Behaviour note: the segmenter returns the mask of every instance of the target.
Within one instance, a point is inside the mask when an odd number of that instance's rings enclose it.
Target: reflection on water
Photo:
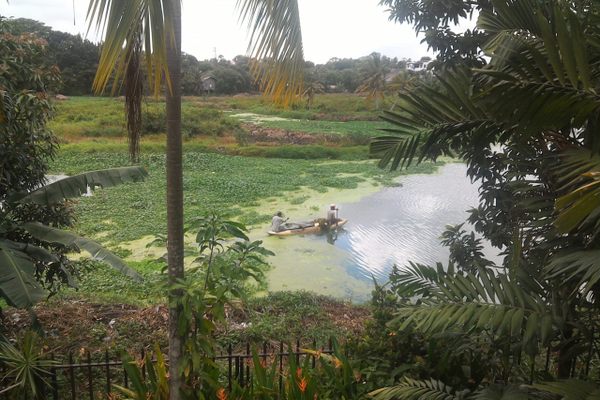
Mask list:
[[[340,235],[336,245],[346,249],[351,255],[351,260],[346,266],[351,273],[368,278],[372,275],[379,279],[385,279],[394,263],[400,266],[412,261],[428,264],[447,260],[448,250],[439,244],[439,238],[446,224],[462,223],[467,217],[466,210],[478,204],[477,186],[472,184],[465,175],[466,166],[462,164],[449,164],[441,169],[440,174],[430,175],[410,176],[402,180],[403,187],[387,188],[354,204],[346,204],[341,208],[351,221],[344,235]]]
[[[410,261],[428,264],[447,261],[449,251],[440,245],[439,238],[446,224],[463,223],[467,216],[466,210],[478,204],[477,186],[472,184],[466,176],[466,166],[462,164],[450,164],[441,168],[437,175],[415,175],[402,178],[402,187],[386,188],[355,203],[338,203],[341,217],[349,219],[349,223],[334,237],[309,235],[301,237],[267,238],[265,245],[277,254],[271,261],[275,269],[270,273],[271,289],[305,289],[360,301],[367,299],[371,288],[371,275],[379,281],[385,281],[394,263],[401,267]]]

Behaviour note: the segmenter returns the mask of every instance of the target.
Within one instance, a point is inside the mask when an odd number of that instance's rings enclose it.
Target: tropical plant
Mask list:
[[[23,34],[17,37],[4,32],[5,22],[0,20],[0,61],[4,67],[0,76],[0,146],[3,150],[0,165],[0,295],[10,306],[29,307],[49,294],[46,289],[53,291],[59,283],[73,284],[67,252],[82,249],[89,251],[94,258],[104,260],[119,270],[132,276],[138,275],[125,264],[95,242],[59,229],[71,225],[71,213],[64,200],[78,196],[98,186],[109,187],[119,183],[139,180],[147,174],[141,168],[98,171],[67,178],[46,186],[47,161],[55,155],[57,144],[54,135],[45,126],[52,113],[52,106],[48,98],[50,89],[57,79],[57,71],[45,64],[44,53],[46,42],[33,34]]]
[[[396,273],[391,288],[403,301],[395,321],[397,327],[415,329],[429,337],[450,334],[461,340],[477,338],[480,343],[491,340],[489,349],[499,358],[498,370],[489,369],[483,382],[512,381],[523,382],[539,380],[541,376],[569,378],[577,366],[581,368],[579,374],[587,375],[594,353],[597,309],[598,241],[600,208],[598,179],[599,168],[597,122],[600,110],[600,100],[596,94],[600,83],[593,72],[600,56],[597,45],[600,10],[597,4],[584,1],[560,1],[556,2],[493,0],[479,14],[478,29],[487,40],[481,47],[490,60],[483,68],[473,69],[463,66],[436,72],[436,81],[422,83],[413,90],[401,93],[397,109],[383,116],[395,126],[389,131],[395,135],[372,140],[371,150],[381,158],[380,166],[394,169],[406,166],[414,159],[435,159],[442,154],[462,157],[467,162],[469,176],[480,184],[480,206],[470,211],[469,221],[481,235],[503,251],[503,264],[497,267],[478,254],[476,239],[457,231],[447,233],[445,240],[452,250],[451,264],[434,268],[413,264]],[[551,368],[542,368],[538,359],[544,347]],[[449,18],[454,14],[441,12]]]
[[[248,280],[251,279],[260,284],[264,283],[264,267],[267,265],[263,258],[275,254],[261,246],[263,241],[250,241],[246,234],[247,230],[243,224],[224,219],[217,214],[213,213],[192,221],[187,229],[198,230],[196,241],[200,254],[194,262],[200,266],[190,269],[191,273],[198,272],[204,276],[204,290],[214,294],[217,290],[232,294],[236,298],[246,298]]]
[[[179,371],[182,375],[183,385],[178,390],[184,398],[202,398],[218,390],[221,372],[214,359],[218,347],[214,334],[217,324],[224,322],[226,305],[239,302],[240,296],[244,296],[244,285],[249,278],[261,279],[261,269],[255,264],[264,264],[262,257],[274,254],[262,247],[260,241],[250,242],[245,234],[246,230],[244,225],[223,219],[214,213],[190,223],[192,229],[199,229],[196,239],[201,253],[196,262],[201,265],[189,269],[186,279],[179,279],[173,287],[182,294],[173,299],[182,310],[179,322],[177,321],[178,333],[183,339],[184,352],[180,360]],[[132,389],[117,388],[132,399],[167,399],[172,389],[167,385],[168,377],[165,361],[160,349],[155,347],[156,364],[152,365],[151,356],[141,362],[149,367],[149,377],[144,379],[139,365],[131,360],[128,355],[124,356],[126,371],[132,382]]]
[[[95,171],[61,179],[29,192],[10,193],[6,200],[0,203],[0,296],[11,306],[24,308],[30,307],[47,296],[48,292],[44,287],[44,283],[52,283],[53,276],[57,275],[68,284],[75,285],[68,268],[70,262],[64,256],[65,252],[85,250],[96,260],[102,261],[126,275],[138,279],[138,274],[119,258],[94,241],[75,234],[37,221],[35,214],[18,212],[21,206],[35,205],[51,208],[61,204],[66,200],[76,197],[98,187],[106,188],[127,182],[141,181],[148,174],[141,166]]]
[[[123,367],[130,381],[131,388],[124,387],[119,385],[113,385],[119,392],[126,396],[126,400],[168,400],[169,396],[168,370],[165,358],[159,346],[155,345],[154,353],[148,352],[144,358],[140,360],[135,360],[128,354],[124,354],[122,358]]]
[[[408,70],[403,70],[393,77],[387,85],[387,89],[389,92],[396,93],[404,91],[408,91],[418,85],[421,75]]]
[[[0,201],[4,201],[10,192],[33,189],[43,183],[48,167],[46,161],[54,156],[57,146],[56,138],[46,125],[53,112],[53,108],[49,98],[50,92],[59,82],[58,71],[45,62],[47,42],[30,32],[19,35],[10,34],[5,20],[0,17],[0,62],[3,66],[0,76],[0,146],[2,153],[0,160]]]
[[[4,383],[0,393],[10,399],[34,399],[41,398],[42,393],[42,387],[46,384],[51,372],[52,367],[57,363],[47,359],[43,353],[39,338],[36,333],[29,331],[22,336],[18,345],[15,345],[5,338],[0,338],[0,364],[3,368],[3,375],[0,382]]]
[[[302,92],[302,97],[306,99],[306,108],[311,108],[314,101],[315,95],[324,92],[324,87],[322,83],[318,81],[314,81],[305,84],[305,88],[303,94]]]
[[[363,67],[362,74],[363,80],[360,86],[356,89],[356,93],[365,94],[369,100],[375,100],[376,108],[378,110],[385,96],[386,81],[386,77],[389,71],[389,68],[385,59],[380,54],[375,52],[370,55],[367,64]]]

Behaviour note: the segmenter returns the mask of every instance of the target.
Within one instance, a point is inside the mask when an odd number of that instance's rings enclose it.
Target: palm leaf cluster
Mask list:
[[[363,77],[363,81],[356,90],[356,92],[367,96],[368,100],[375,100],[378,108],[379,108],[379,102],[385,97],[386,81],[386,76],[389,71],[388,65],[382,57],[380,53],[372,53],[368,59],[368,63],[360,73]]]
[[[394,169],[445,155],[462,157],[467,163],[469,176],[480,185],[480,205],[469,212],[469,221],[477,232],[501,250],[504,259],[500,266],[481,258],[475,237],[458,240],[460,227],[443,238],[451,248],[450,264],[431,267],[413,263],[392,273],[389,289],[401,302],[391,326],[399,332],[413,329],[432,339],[452,335],[459,349],[462,342],[476,340],[487,344],[500,361],[498,370],[490,367],[484,379],[471,383],[470,396],[475,396],[492,382],[509,380],[524,383],[551,377],[565,378],[586,375],[598,354],[597,290],[600,277],[600,138],[599,130],[600,90],[600,8],[596,2],[583,1],[491,0],[491,7],[480,12],[477,27],[488,38],[483,49],[490,62],[482,68],[455,67],[435,70],[435,79],[401,93],[396,109],[382,116],[394,126],[386,131],[390,134],[372,140],[371,152],[380,159],[379,166]],[[409,398],[416,385],[407,382],[378,394],[378,398]],[[537,389],[574,399],[566,387],[578,384],[568,381]],[[597,386],[580,384],[581,398],[595,395]],[[460,398],[449,390],[445,396],[421,398]],[[432,388],[419,380],[416,386]]]
[[[89,4],[87,17],[90,22],[90,28],[94,27],[104,39],[98,68],[94,83],[94,90],[101,93],[113,79],[118,84],[123,81],[130,63],[137,52],[135,48],[140,46],[139,40],[141,36],[145,60],[147,77],[155,94],[159,93],[164,76],[170,86],[167,63],[166,42],[175,40],[172,23],[173,13],[172,2],[168,0],[152,1],[145,0],[123,1],[93,0]]]
[[[260,86],[261,91],[283,105],[288,105],[303,93],[304,79],[304,56],[298,4],[296,0],[238,0],[236,4],[240,12],[240,18],[247,23],[250,40],[248,51],[255,60],[250,67]]]
[[[167,43],[175,41],[172,23],[173,13],[173,5],[170,0],[148,1],[144,0],[124,1],[93,0],[89,2],[87,18],[90,22],[90,28],[94,27],[105,40],[103,44],[98,67],[93,85],[94,91],[101,94],[112,81],[112,93],[116,95],[125,85],[126,108],[130,158],[132,162],[138,162],[142,122],[141,105],[143,94],[144,69],[150,87],[156,96],[160,93],[163,76],[169,88],[172,88],[167,63]]]

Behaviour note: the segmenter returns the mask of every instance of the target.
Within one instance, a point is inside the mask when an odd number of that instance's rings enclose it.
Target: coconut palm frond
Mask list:
[[[560,232],[567,233],[576,229],[583,230],[588,230],[596,237],[600,232],[600,156],[587,149],[579,147],[577,148],[569,148],[561,153],[561,163],[556,167],[554,172],[562,186],[561,190],[569,190],[567,194],[557,199],[555,207],[558,213],[555,224]]]
[[[581,22],[581,15],[587,14],[587,10],[579,9],[577,4],[562,2],[540,2],[533,0],[522,0],[518,1],[494,1],[494,11],[483,10],[478,19],[478,27],[492,34],[490,41],[484,47],[489,55],[495,56],[491,64],[497,70],[513,64],[515,57],[528,61],[519,63],[521,73],[534,72],[530,75],[542,76],[548,81],[555,81],[563,86],[570,86],[588,91],[592,88],[592,77],[588,53],[589,43]]]
[[[401,269],[395,267],[395,271],[390,275],[390,286],[392,291],[401,297],[425,296],[428,297],[437,292],[438,285],[446,274],[443,266],[440,262],[434,267],[416,263],[409,262],[409,264]]]
[[[424,83],[409,92],[400,94],[399,107],[393,112],[384,112],[382,118],[395,127],[388,130],[396,135],[373,138],[370,145],[370,153],[380,159],[379,166],[385,168],[389,166],[392,170],[409,166],[416,157],[420,163],[425,158],[434,160],[442,154],[453,154],[452,150],[464,136],[472,136],[472,140],[484,143],[495,141],[507,128],[501,124],[491,121],[473,93],[474,85],[471,74],[462,68],[437,74],[438,84]]]
[[[549,278],[558,278],[562,281],[575,281],[577,290],[586,293],[592,290],[593,286],[597,284],[600,280],[600,250],[582,250],[576,251],[572,251],[560,254],[553,258],[551,262],[546,268]]]
[[[477,274],[451,270],[446,272],[441,268],[434,269],[416,266],[407,270],[392,282],[393,289],[399,293],[422,296],[417,305],[402,307],[391,324],[402,329],[412,326],[425,334],[436,334],[448,331],[459,331],[466,332],[474,330],[485,331],[495,335],[514,338],[525,346],[538,343],[546,343],[553,334],[552,326],[557,318],[548,307],[543,297],[523,284],[511,281],[507,275],[497,274],[492,269],[480,269]]]
[[[121,83],[126,76],[128,67],[131,62],[135,47],[139,45],[140,36],[146,61],[149,85],[157,96],[160,91],[164,76],[170,88],[170,82],[167,64],[166,44],[170,40],[174,40],[174,33],[172,21],[173,11],[170,0],[132,0],[128,1],[106,0],[91,0],[88,8],[87,17],[89,29],[95,29],[104,39],[98,68],[94,82],[94,90],[98,93],[103,92],[112,79],[113,83],[113,91],[120,87]]]
[[[240,20],[246,22],[250,36],[249,53],[256,59],[252,66],[252,72],[259,83],[262,91],[280,104],[288,105],[303,93],[304,77],[304,59],[299,11],[297,0],[238,0],[237,5],[240,12]]]

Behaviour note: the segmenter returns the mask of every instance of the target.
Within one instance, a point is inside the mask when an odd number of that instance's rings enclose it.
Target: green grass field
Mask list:
[[[345,144],[365,144],[365,138],[381,134],[379,129],[388,125],[378,119],[378,112],[364,99],[355,95],[319,95],[310,110],[302,106],[290,109],[284,109],[273,106],[268,100],[260,96],[235,97],[185,98],[182,105],[182,134],[187,138],[202,137],[238,137],[244,133],[240,122],[251,122],[269,128],[320,135],[346,135],[349,139]],[[65,142],[78,142],[84,140],[104,139],[108,140],[123,138],[126,134],[123,98],[93,97],[73,97],[66,101],[56,102],[56,115],[50,124],[50,128]],[[164,104],[163,99],[145,99],[142,109],[143,119],[143,136],[163,136],[166,130]],[[250,113],[260,118],[235,118],[235,114]],[[282,119],[277,121],[260,120],[261,116],[275,116]],[[220,140],[221,144],[228,141]],[[353,138],[360,139],[353,142]]]
[[[274,118],[265,117],[260,114],[254,114],[242,113],[231,115],[243,121],[253,123],[269,128],[281,129],[288,131],[309,133],[314,134],[327,134],[342,135],[354,137],[370,138],[374,136],[381,135],[380,129],[392,127],[391,125],[383,121],[358,120],[340,121],[300,119]]]
[[[49,126],[61,139],[68,141],[77,141],[94,138],[117,138],[126,136],[126,125],[124,117],[124,103],[123,98],[91,97],[73,97],[68,100],[56,103],[56,113]],[[232,133],[239,128],[239,121],[233,118],[228,117],[219,109],[214,106],[206,105],[193,101],[185,101],[182,105],[182,134],[187,137],[200,136],[218,136]],[[166,118],[163,100],[145,99],[142,107],[143,135],[163,135],[166,130]]]

